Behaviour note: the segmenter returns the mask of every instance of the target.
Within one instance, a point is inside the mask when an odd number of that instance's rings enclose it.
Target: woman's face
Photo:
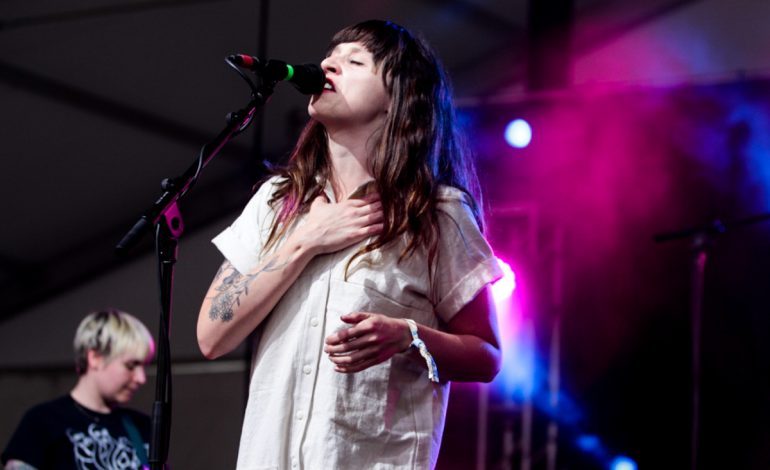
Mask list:
[[[384,85],[381,72],[375,65],[372,54],[359,42],[338,44],[320,64],[326,75],[326,86],[322,93],[313,96],[308,107],[311,117],[322,123],[330,130],[356,126],[371,127],[375,129],[385,120],[390,102],[390,97]]]
[[[146,383],[145,364],[145,358],[134,352],[124,352],[108,360],[104,357],[97,354],[92,359],[92,367],[89,372],[93,373],[98,392],[105,402],[118,404],[122,405],[128,403],[138,389]]]

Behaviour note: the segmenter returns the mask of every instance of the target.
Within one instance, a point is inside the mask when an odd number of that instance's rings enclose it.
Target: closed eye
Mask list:
[[[124,363],[125,367],[130,371],[132,371],[136,368],[143,364],[143,362],[139,361],[129,361]]]

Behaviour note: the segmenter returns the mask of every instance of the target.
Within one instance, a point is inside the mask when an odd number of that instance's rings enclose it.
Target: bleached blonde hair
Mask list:
[[[88,369],[88,351],[93,351],[110,361],[115,357],[126,352],[135,353],[145,361],[149,360],[155,353],[155,344],[151,334],[143,323],[131,314],[115,309],[106,309],[88,314],[80,323],[76,331],[73,343],[75,355],[76,370],[79,375],[83,375]]]

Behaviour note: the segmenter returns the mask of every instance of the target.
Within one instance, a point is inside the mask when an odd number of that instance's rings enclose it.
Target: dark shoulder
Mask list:
[[[28,409],[23,415],[18,425],[14,434],[14,439],[18,438],[23,441],[27,439],[31,436],[37,436],[36,439],[43,440],[48,438],[44,436],[55,436],[64,426],[78,419],[77,413],[70,397],[66,395],[61,397],[35,405]]]
[[[72,398],[68,395],[64,395],[51,400],[38,404],[32,407],[26,412],[25,416],[32,418],[49,417],[59,415],[65,413],[70,413],[74,411]]]

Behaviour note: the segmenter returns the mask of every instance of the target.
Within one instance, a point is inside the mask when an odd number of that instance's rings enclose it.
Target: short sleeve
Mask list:
[[[228,227],[214,238],[212,242],[232,265],[242,274],[249,272],[258,265],[261,259],[261,253],[271,229],[274,218],[274,212],[268,203],[278,181],[278,177],[273,177],[264,183],[253,196],[239,217]]]
[[[478,294],[486,285],[495,281],[502,277],[502,271],[489,245],[482,235],[475,218],[466,200],[467,196],[456,188],[442,187],[439,195],[438,218],[440,233],[433,290],[436,302],[435,311],[442,320],[448,321]]]
[[[48,428],[44,419],[41,415],[39,408],[33,408],[25,413],[20,423],[11,438],[2,454],[2,463],[5,464],[10,460],[16,460],[24,462],[36,468],[42,468],[45,464],[46,449],[51,445],[51,437]]]

